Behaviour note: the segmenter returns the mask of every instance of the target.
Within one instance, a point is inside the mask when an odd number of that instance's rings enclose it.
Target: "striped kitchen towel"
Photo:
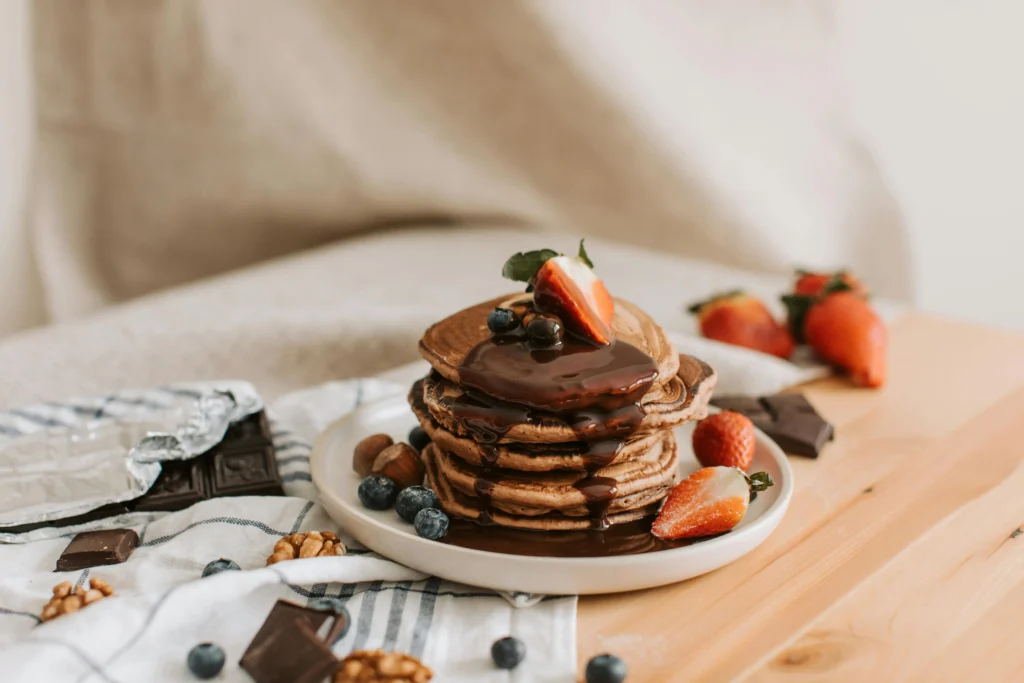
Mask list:
[[[142,544],[125,564],[61,573],[51,571],[72,534],[0,546],[0,651],[4,660],[2,681],[101,683],[144,681],[194,681],[185,664],[188,649],[200,642],[215,642],[225,649],[228,662],[217,681],[251,681],[236,664],[275,601],[281,598],[300,603],[324,596],[339,596],[353,617],[353,627],[334,648],[339,657],[354,649],[382,649],[412,653],[435,669],[437,682],[567,683],[575,680],[575,598],[502,594],[429,577],[366,550],[340,530],[318,503],[309,473],[310,444],[328,423],[360,404],[405,391],[402,385],[368,379],[331,383],[283,397],[269,407],[280,469],[288,498],[246,497],[209,500],[177,513],[134,513],[106,525],[132,526],[141,534]],[[336,530],[350,548],[349,555],[263,565],[275,541],[283,535],[306,530]],[[81,585],[98,576],[114,586],[117,596],[41,625],[38,617],[56,584],[68,580]],[[495,669],[488,654],[492,641],[513,634],[527,643],[528,658],[514,673]],[[92,403],[76,401],[25,408],[15,418],[56,427],[75,419],[75,409]],[[209,561],[222,557],[234,559],[244,570],[200,579],[200,571]],[[150,401],[152,393],[127,392],[102,399],[109,410],[123,401]]]

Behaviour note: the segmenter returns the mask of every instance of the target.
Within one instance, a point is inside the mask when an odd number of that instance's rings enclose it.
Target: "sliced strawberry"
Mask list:
[[[613,338],[611,324],[614,314],[614,302],[604,285],[591,268],[578,258],[558,256],[547,260],[537,273],[534,282],[534,301],[539,310],[559,316],[567,329],[578,335],[603,345],[611,342]]]
[[[652,532],[656,537],[667,539],[695,538],[723,533],[732,529],[742,520],[749,503],[750,487],[744,473],[737,468],[719,466],[703,468],[692,474],[671,491],[653,525]]]

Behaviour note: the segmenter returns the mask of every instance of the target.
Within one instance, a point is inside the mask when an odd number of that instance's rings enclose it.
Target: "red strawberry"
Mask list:
[[[845,271],[841,271],[834,273],[814,273],[798,270],[793,293],[799,295],[817,296],[822,294],[829,283],[837,277],[843,282],[857,295],[864,296],[868,294],[866,287],[855,275]]]
[[[766,473],[760,473],[747,477],[741,470],[731,467],[706,467],[692,474],[685,480],[674,487],[667,498],[652,527],[652,534],[663,539],[695,538],[723,533],[732,529],[741,521],[746,512],[752,490],[761,491],[774,484]]]
[[[691,306],[688,311],[697,315],[703,336],[711,339],[756,350],[786,359],[793,353],[794,343],[791,335],[786,327],[777,322],[762,301],[739,291],[735,291],[717,296]]]
[[[749,468],[754,455],[755,443],[755,433],[753,423],[744,415],[729,411],[722,411],[701,421],[693,431],[692,440],[693,451],[700,464],[705,467],[714,467],[718,466],[735,467],[745,471]]]
[[[849,291],[838,291],[826,295],[818,301],[811,304],[804,319],[804,336],[815,352],[825,360],[842,368],[856,384],[868,387],[879,387],[884,384],[886,375],[886,329],[880,317],[863,298]]]
[[[545,261],[538,271],[533,282],[534,301],[539,310],[557,315],[569,331],[602,345],[611,343],[613,337],[611,325],[614,314],[614,302],[604,285],[589,266],[582,259],[565,256],[556,256]]]

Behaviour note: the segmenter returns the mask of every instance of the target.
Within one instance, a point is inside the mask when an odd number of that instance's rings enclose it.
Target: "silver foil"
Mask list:
[[[0,527],[54,521],[85,513],[106,504],[127,501],[141,496],[153,485],[161,471],[160,461],[192,458],[219,444],[231,423],[263,409],[263,401],[250,383],[227,380],[175,385],[143,391],[126,391],[94,398],[36,405],[0,413]]]

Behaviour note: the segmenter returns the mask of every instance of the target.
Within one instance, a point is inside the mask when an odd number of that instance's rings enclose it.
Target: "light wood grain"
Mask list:
[[[726,568],[681,584],[627,595],[580,599],[578,637],[581,664],[598,652],[612,651],[628,660],[631,683],[646,681],[1024,681],[1024,535],[1012,536],[1024,519],[1024,336],[913,314],[902,319],[891,329],[890,380],[884,391],[855,390],[838,378],[801,388],[837,429],[837,439],[818,460],[791,458],[797,487],[789,512],[777,531],[755,552]]]

